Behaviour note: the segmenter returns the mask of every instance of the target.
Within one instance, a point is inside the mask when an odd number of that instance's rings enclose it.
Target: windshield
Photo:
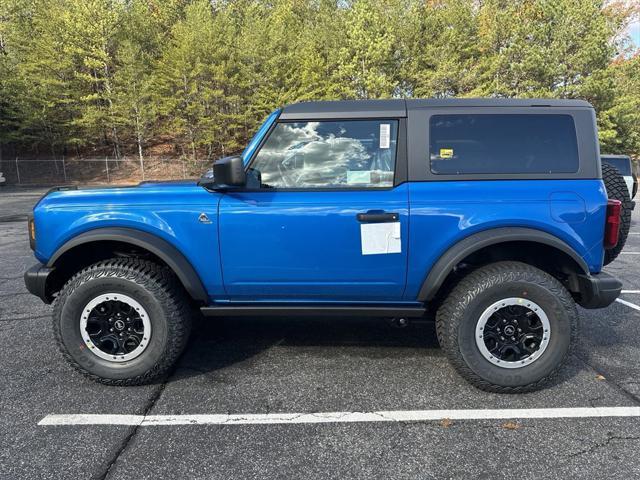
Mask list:
[[[281,110],[277,109],[268,116],[252,139],[251,140],[243,152],[242,155],[244,165],[246,165],[258,146],[263,137],[280,114]]]

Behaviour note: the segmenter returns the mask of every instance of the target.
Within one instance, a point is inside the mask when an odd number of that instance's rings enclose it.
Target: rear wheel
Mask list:
[[[110,385],[137,385],[151,382],[163,376],[174,364],[186,345],[190,331],[191,317],[182,287],[168,269],[148,261],[137,259],[111,259],[93,265],[81,271],[68,281],[55,301],[53,316],[54,332],[60,349],[72,366],[93,380]]]
[[[499,262],[476,270],[463,279],[452,291],[441,306],[436,315],[436,327],[439,342],[454,367],[464,378],[477,387],[488,391],[504,393],[517,393],[535,390],[545,385],[556,373],[565,359],[577,329],[577,311],[571,295],[556,279],[544,272],[529,265],[517,262]]]
[[[610,264],[620,253],[624,247],[627,239],[630,227],[632,211],[632,202],[629,194],[628,189],[623,177],[615,167],[602,163],[602,174],[608,197],[608,198],[618,200],[622,203],[621,221],[619,235],[619,240],[617,244],[614,248],[605,250],[604,261],[604,265]]]

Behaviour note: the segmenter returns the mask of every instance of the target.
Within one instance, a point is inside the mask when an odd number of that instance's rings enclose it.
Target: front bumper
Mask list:
[[[48,304],[53,300],[48,296],[46,286],[49,275],[55,270],[39,263],[38,263],[27,270],[24,275],[25,286],[30,293],[39,297],[44,302]]]
[[[598,274],[583,275],[585,274],[578,275],[578,283],[580,294],[580,299],[577,303],[584,308],[591,309],[603,308],[608,306],[618,298],[622,289],[622,283],[616,278],[606,273],[602,272]]]

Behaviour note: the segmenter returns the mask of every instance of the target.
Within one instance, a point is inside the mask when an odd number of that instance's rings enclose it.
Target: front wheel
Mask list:
[[[145,260],[135,259],[112,259],[97,263],[81,271],[68,281],[56,299],[53,312],[54,333],[61,351],[72,366],[93,380],[110,385],[138,385],[152,382],[163,376],[174,364],[186,345],[190,330],[190,314],[182,287],[171,272],[167,268]]]
[[[436,328],[439,341],[451,363],[464,378],[480,389],[502,393],[517,393],[531,391],[541,388],[555,375],[566,358],[573,339],[577,332],[577,311],[572,297],[559,281],[545,272],[529,265],[517,262],[499,262],[476,270],[463,279],[453,290],[441,306],[436,315]]]

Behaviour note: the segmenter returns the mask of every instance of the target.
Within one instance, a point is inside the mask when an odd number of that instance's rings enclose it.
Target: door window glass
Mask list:
[[[347,121],[323,121],[285,122],[277,124],[253,161],[249,174],[260,182],[261,188],[341,188],[392,187],[396,156],[398,120],[349,120]]]

